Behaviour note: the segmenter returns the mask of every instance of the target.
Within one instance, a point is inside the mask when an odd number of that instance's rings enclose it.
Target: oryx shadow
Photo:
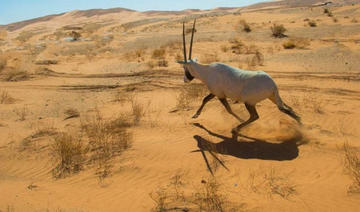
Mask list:
[[[279,143],[273,143],[268,141],[250,137],[249,136],[239,135],[240,136],[237,140],[230,137],[227,137],[213,132],[209,130],[203,126],[195,122],[194,126],[198,127],[206,131],[211,135],[222,139],[222,142],[214,143],[198,135],[193,135],[194,138],[198,143],[199,150],[213,152],[224,155],[231,155],[231,156],[243,159],[253,159],[272,160],[279,161],[292,160],[298,157],[299,153],[298,145],[299,146],[305,143],[303,141],[303,136],[300,134],[286,140],[284,140]]]

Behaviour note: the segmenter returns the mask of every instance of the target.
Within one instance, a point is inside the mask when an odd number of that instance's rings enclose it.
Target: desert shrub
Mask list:
[[[77,109],[73,108],[69,108],[65,110],[64,113],[66,116],[65,120],[67,119],[79,117],[80,115],[79,111]]]
[[[302,38],[293,38],[286,41],[282,44],[285,49],[293,49],[295,48],[300,49],[304,49],[306,48],[310,45],[310,41],[308,39]]]
[[[333,15],[331,11],[327,8],[324,8],[324,14],[326,14],[328,15],[326,16],[333,17]]]
[[[309,22],[308,20],[308,25],[311,27],[316,27],[317,25],[317,24],[314,20],[310,20]]]
[[[221,47],[220,47],[222,52],[226,53],[227,51],[228,53],[229,47],[226,45],[221,45]]]
[[[8,93],[9,92],[5,90],[1,90],[0,93],[0,104],[11,104],[15,102],[15,99]]]
[[[251,60],[251,64],[249,66],[251,67],[258,66],[260,65],[261,67],[264,63],[264,58],[263,54],[259,51],[257,51],[254,56],[253,56]]]
[[[282,44],[285,49],[292,49],[296,47],[295,41],[294,43],[292,40],[289,40],[287,41]]]
[[[79,172],[83,168],[83,164],[85,157],[85,150],[83,142],[80,137],[64,133],[61,133],[54,137],[54,142],[52,146],[52,153],[57,162],[56,166],[53,170],[54,177],[59,178],[67,176],[67,175]]]
[[[337,23],[338,21],[339,20],[335,17],[332,18],[332,19],[334,23]]]
[[[21,107],[23,108],[15,108],[14,111],[16,115],[17,115],[19,119],[17,120],[22,121],[26,120],[27,115],[28,117],[29,112],[28,108],[25,106]]]
[[[97,111],[96,115],[89,120],[82,122],[82,128],[85,133],[87,138],[89,142],[88,147],[90,154],[90,162],[96,165],[97,169],[96,175],[102,180],[111,174],[111,170],[112,166],[111,160],[115,157],[120,155],[124,151],[130,147],[132,142],[132,136],[128,131],[128,127],[131,126],[126,115],[119,115],[116,119],[110,120],[105,120],[101,115],[99,111]]]
[[[251,32],[252,30],[250,26],[245,20],[241,20],[239,24],[241,25],[242,29],[242,31],[247,32]]]
[[[219,212],[224,211],[225,211],[225,205],[226,197],[222,194],[220,193],[219,188],[220,186],[214,178],[211,178],[207,181],[202,181],[202,187],[193,194],[193,203],[198,206],[199,211]]]
[[[358,23],[357,19],[355,18],[354,18],[350,21],[353,23]]]
[[[277,173],[272,167],[271,169],[264,172],[264,170],[253,171],[249,173],[248,184],[250,190],[256,193],[262,193],[271,197],[274,195],[278,195],[283,198],[286,199],[290,198],[292,195],[296,194],[296,186],[290,181],[289,176],[282,174]]]
[[[81,34],[79,32],[75,31],[71,31],[69,34],[69,36],[73,38],[76,42],[77,39],[78,41],[81,36]]]
[[[1,57],[0,55],[0,73],[4,68],[5,70],[5,68],[7,64],[7,59],[5,57]]]
[[[166,59],[162,59],[158,61],[158,66],[161,67],[168,67],[168,61],[164,60]]]
[[[153,50],[152,54],[152,58],[155,59],[161,59],[165,58],[166,49],[164,48],[161,48]]]
[[[285,27],[281,24],[273,24],[275,25],[271,26],[272,36],[278,38],[288,37],[284,34],[287,31]]]
[[[345,142],[343,146],[344,153],[345,159],[345,167],[353,179],[353,183],[349,188],[349,192],[360,192],[360,151],[358,151],[355,147],[351,147],[348,143],[349,142]]]
[[[2,72],[0,78],[5,81],[19,81],[26,80],[30,78],[30,74],[26,71],[24,71],[16,69],[9,69],[7,70]]]

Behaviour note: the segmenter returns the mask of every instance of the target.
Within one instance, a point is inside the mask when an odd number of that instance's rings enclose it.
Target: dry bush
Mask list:
[[[269,196],[270,197],[272,197],[272,195],[278,195],[282,197],[283,198],[287,199],[292,195],[296,194],[296,192],[295,185],[289,181],[289,176],[278,175],[273,168],[268,171],[259,170],[250,172],[248,180],[250,182],[248,183],[250,190],[251,190],[256,193],[262,193]]]
[[[276,38],[280,38],[287,37],[284,33],[287,31],[285,27],[281,24],[273,24],[273,26],[271,26],[272,36]]]
[[[310,44],[310,41],[308,39],[302,38],[292,38],[287,41],[286,41],[282,44],[285,49],[292,49],[296,48],[299,49],[303,49],[307,48]]]
[[[202,84],[198,84],[192,83],[194,84],[189,84],[182,87],[178,96],[177,97],[177,101],[176,108],[180,110],[189,110],[191,107],[191,103],[196,102],[204,97],[208,93],[208,89]]]
[[[225,207],[226,197],[222,194],[220,193],[219,188],[220,186],[214,178],[209,178],[209,180],[207,181],[202,181],[202,187],[193,194],[193,203],[198,206],[198,210],[200,211],[219,212],[225,211]]]
[[[220,47],[222,52],[226,53],[227,51],[228,53],[229,47],[226,45],[221,45],[221,47]]]
[[[314,20],[309,20],[308,23],[309,26],[312,27],[316,27],[317,25],[316,21]]]
[[[130,147],[132,142],[132,137],[127,128],[131,126],[126,115],[119,115],[116,119],[112,120],[104,120],[99,111],[97,111],[95,116],[85,122],[82,122],[82,128],[85,133],[88,140],[89,141],[88,148],[90,155],[90,162],[97,166],[97,171],[96,173],[100,180],[104,179],[111,174],[112,165],[111,161],[115,156],[119,156],[122,152]]]
[[[0,92],[0,104],[11,104],[15,102],[15,99],[7,92],[9,91],[3,90],[1,91]]]
[[[124,115],[120,115],[120,116],[113,120],[106,120],[102,118],[99,111],[97,111],[96,116],[86,122],[82,122],[82,128],[85,133],[88,140],[89,141],[88,148],[90,155],[90,162],[96,165],[97,170],[96,175],[102,180],[110,175],[113,164],[111,162],[114,157],[119,156],[122,152],[130,147],[132,142],[132,136],[128,131],[128,127],[132,125],[128,122],[128,117]]]
[[[128,61],[144,61],[144,59],[146,52],[146,48],[140,48],[142,49],[138,49],[128,52],[124,53],[124,58]]]
[[[161,48],[153,50],[152,54],[152,58],[155,59],[163,59],[165,58],[166,50],[165,48]]]
[[[79,111],[77,109],[71,108],[69,108],[65,110],[64,113],[66,116],[65,120],[67,119],[79,117],[80,115]]]
[[[176,175],[171,178],[171,182],[167,185],[156,190],[156,191],[149,194],[151,199],[155,202],[155,207],[151,210],[156,212],[165,211],[202,211],[211,212],[234,211],[242,211],[243,205],[238,204],[237,208],[222,191],[223,190],[221,185],[214,177],[210,177],[205,180],[201,180],[201,185],[190,183],[187,183],[182,179],[183,175]],[[191,188],[186,187],[190,184],[194,187]]]
[[[2,70],[6,67],[7,63],[7,59],[4,57],[0,56],[0,72],[2,72]]]
[[[216,52],[212,53],[206,53],[201,56],[200,61],[203,63],[208,64],[219,61],[219,60],[218,56]]]
[[[14,111],[16,115],[17,115],[19,119],[17,120],[22,121],[26,120],[26,118],[29,113],[29,112],[26,106],[25,106],[21,108],[15,108]]]
[[[259,51],[257,51],[253,57],[252,57],[250,61],[249,59],[250,65],[248,62],[249,67],[262,66],[264,63],[264,58],[263,54]]]
[[[338,21],[339,20],[335,17],[332,18],[332,19],[334,23],[337,23]]]
[[[10,69],[7,70],[1,73],[1,79],[5,81],[13,81],[11,82],[17,81],[21,81],[26,80],[30,78],[30,74],[26,71]]]
[[[79,172],[83,167],[83,163],[85,159],[85,146],[82,141],[80,136],[67,134],[65,133],[61,133],[54,137],[54,142],[52,146],[52,153],[57,162],[56,166],[53,170],[53,174],[55,178],[60,178],[65,177],[71,174]]]
[[[247,32],[248,33],[252,31],[250,25],[244,20],[242,20],[238,23],[241,25],[242,29],[242,31]]]
[[[164,59],[162,59],[158,61],[157,65],[160,67],[168,67],[168,61]]]
[[[138,125],[145,114],[145,112],[144,105],[139,102],[136,98],[137,97],[133,96],[131,97],[130,98],[131,107],[133,118],[133,123],[134,125]]]
[[[353,183],[349,188],[349,192],[354,193],[359,193],[360,191],[360,152],[357,148],[349,146],[348,142],[345,142],[343,146],[345,159],[345,167],[353,179]]]
[[[295,42],[293,40],[290,40],[286,41],[282,44],[285,49],[294,49],[296,46]]]
[[[327,8],[324,8],[324,14],[326,14],[328,15],[326,16],[333,17],[333,15],[331,11]]]
[[[354,18],[350,21],[353,23],[358,23],[358,20],[355,18]]]

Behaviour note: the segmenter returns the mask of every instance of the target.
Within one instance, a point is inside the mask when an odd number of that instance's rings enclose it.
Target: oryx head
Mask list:
[[[185,24],[183,21],[183,45],[184,57],[184,61],[177,61],[178,63],[183,65],[184,71],[185,72],[184,77],[184,82],[189,82],[194,79],[194,76],[192,76],[189,70],[189,65],[192,63],[196,62],[196,59],[192,59],[191,57],[192,53],[193,35],[194,37],[196,19],[195,18],[193,25],[191,39],[190,44],[189,57],[187,61],[186,51],[186,47],[185,32]]]

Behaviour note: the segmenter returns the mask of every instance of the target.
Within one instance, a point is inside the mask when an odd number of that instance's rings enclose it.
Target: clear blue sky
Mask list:
[[[103,9],[119,7],[141,11],[154,10],[172,10],[195,9],[209,9],[219,7],[239,7],[264,1],[266,0],[197,0],[122,0],[0,0],[0,24],[6,24],[38,17],[66,12],[77,9],[80,10],[103,8]]]

